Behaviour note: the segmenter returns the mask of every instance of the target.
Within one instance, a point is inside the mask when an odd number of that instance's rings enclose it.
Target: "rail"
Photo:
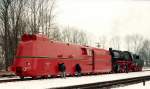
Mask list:
[[[51,89],[97,89],[106,88],[107,87],[108,88],[113,86],[122,85],[128,85],[138,83],[143,82],[143,85],[145,85],[145,82],[150,80],[150,75],[148,76],[136,77],[132,78],[117,80],[110,81],[100,82],[95,83],[80,85],[68,86],[62,87],[48,88]]]

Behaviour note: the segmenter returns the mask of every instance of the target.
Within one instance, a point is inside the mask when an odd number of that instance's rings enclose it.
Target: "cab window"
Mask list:
[[[82,55],[92,56],[92,50],[90,49],[85,48],[81,48],[82,52]]]

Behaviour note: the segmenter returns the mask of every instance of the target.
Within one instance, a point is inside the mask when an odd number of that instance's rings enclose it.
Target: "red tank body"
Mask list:
[[[81,73],[98,73],[111,72],[112,69],[111,56],[108,50],[101,49],[85,46],[76,45],[72,44],[59,42],[48,39],[47,37],[39,34],[35,35],[32,35],[24,34],[22,37],[17,49],[17,51],[12,67],[11,65],[11,70],[21,77],[25,77],[30,76],[28,77],[46,76],[50,75],[52,76],[56,76],[60,74],[59,65],[59,64],[64,63],[64,64],[66,68],[66,74],[74,75],[76,71],[76,66],[78,63],[81,68]]]

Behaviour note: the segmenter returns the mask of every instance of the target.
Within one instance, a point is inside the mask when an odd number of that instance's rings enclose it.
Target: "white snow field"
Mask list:
[[[12,82],[4,83],[0,83],[0,89],[40,89],[51,88],[65,86],[78,85],[91,83],[100,82],[113,80],[124,79],[134,77],[142,76],[146,76],[150,75],[150,71],[146,71],[142,72],[138,72],[126,73],[113,74],[97,75],[90,76],[74,77],[68,77],[65,79],[60,78],[50,79],[37,80],[25,81]]]
[[[148,82],[145,82],[145,86],[143,86],[143,83],[140,83],[126,86],[117,88],[111,88],[114,89],[150,89],[150,81],[146,81]]]

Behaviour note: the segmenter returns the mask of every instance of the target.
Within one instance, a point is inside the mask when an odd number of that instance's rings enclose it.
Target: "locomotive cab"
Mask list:
[[[133,59],[132,54],[131,53],[127,51],[123,51],[121,55],[122,60],[128,61],[132,61]]]
[[[139,55],[135,54],[133,54],[133,61],[135,65],[137,68],[137,70],[141,71],[144,64],[144,62]]]

